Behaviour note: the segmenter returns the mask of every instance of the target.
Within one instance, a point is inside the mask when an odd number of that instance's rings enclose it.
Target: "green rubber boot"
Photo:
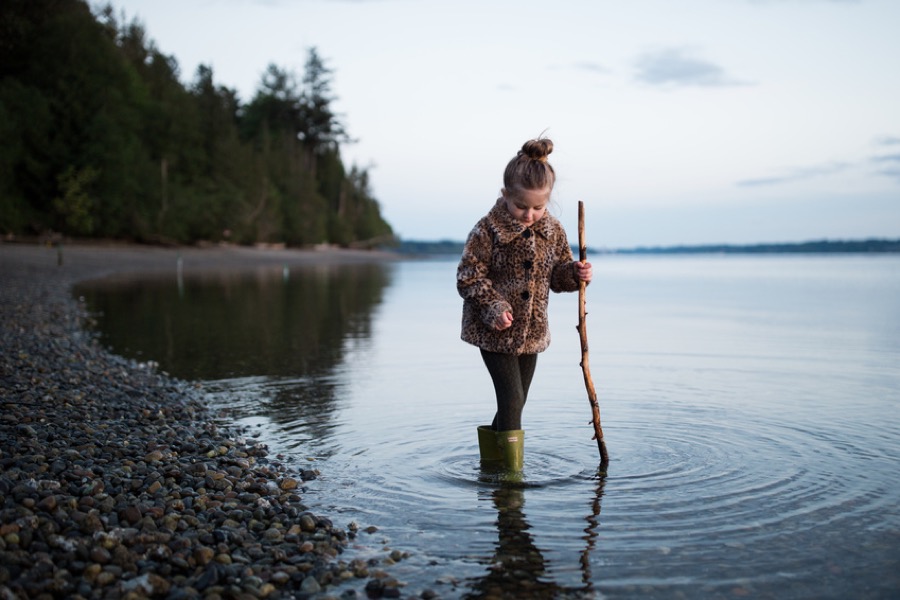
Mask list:
[[[489,425],[487,426],[477,426],[478,438],[481,461],[499,461],[503,459],[503,454],[501,454],[497,441],[497,432]]]
[[[514,472],[521,472],[523,468],[524,452],[524,430],[496,431],[496,443],[505,465],[508,470]]]

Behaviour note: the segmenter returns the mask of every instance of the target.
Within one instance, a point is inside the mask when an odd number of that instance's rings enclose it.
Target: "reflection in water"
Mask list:
[[[576,598],[593,598],[595,593],[590,556],[595,546],[605,480],[605,474],[597,473],[596,493],[591,503],[584,535],[585,546],[580,558],[583,586],[578,588],[567,588],[554,581],[549,574],[549,564],[529,531],[531,527],[526,519],[524,509],[526,488],[514,482],[502,482],[490,495],[498,516],[496,522],[498,539],[485,576],[469,581],[470,591],[463,597],[471,599],[504,598],[529,599]],[[488,473],[494,479],[494,473]]]
[[[381,301],[383,291],[390,283],[390,264],[364,264],[295,268],[288,276],[281,268],[239,272],[209,272],[199,275],[134,280],[114,278],[81,286],[76,292],[84,297],[92,310],[103,314],[101,336],[105,344],[126,357],[159,362],[161,370],[184,379],[213,380],[251,376],[301,377],[327,374],[341,361],[345,338],[366,339],[370,337],[372,311]]]
[[[604,489],[607,475],[607,467],[599,467],[595,476],[596,480],[595,493],[594,497],[591,503],[591,511],[585,519],[588,525],[584,530],[585,549],[582,552],[580,560],[582,575],[582,580],[586,587],[586,591],[593,592],[593,584],[594,580],[591,568],[591,554],[595,546],[600,522],[599,518],[601,510],[601,499],[604,493]]]
[[[391,280],[391,265],[375,263],[245,271],[209,272],[188,276],[179,271],[176,276],[134,279],[120,277],[83,285],[75,291],[84,297],[91,311],[101,314],[101,340],[115,352],[130,358],[158,362],[160,369],[180,378],[206,381],[252,379],[255,383],[254,403],[265,404],[264,414],[281,423],[304,417],[310,437],[322,437],[333,413],[336,384],[332,373],[343,360],[350,340],[358,342],[370,339],[372,316]],[[259,398],[261,380],[273,383],[264,398]]]

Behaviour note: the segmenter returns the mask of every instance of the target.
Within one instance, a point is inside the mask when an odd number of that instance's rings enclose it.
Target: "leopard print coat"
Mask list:
[[[463,299],[462,340],[487,351],[516,355],[543,352],[550,344],[547,308],[549,291],[560,292],[576,291],[579,287],[572,252],[562,225],[556,218],[547,213],[528,229],[513,218],[501,198],[484,218],[478,222],[468,236],[457,271],[457,289]],[[492,325],[504,311],[512,311],[513,325],[502,331],[493,330]]]

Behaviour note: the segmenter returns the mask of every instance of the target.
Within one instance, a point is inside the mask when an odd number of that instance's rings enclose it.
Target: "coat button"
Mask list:
[[[527,239],[531,237],[532,233],[530,229],[526,228],[521,234],[523,238]]]
[[[523,267],[527,270],[531,270],[533,267],[533,263],[531,260],[527,260],[523,262]]]
[[[521,297],[523,300],[527,300],[530,298],[530,294],[528,291],[524,291],[523,293],[522,291]]]

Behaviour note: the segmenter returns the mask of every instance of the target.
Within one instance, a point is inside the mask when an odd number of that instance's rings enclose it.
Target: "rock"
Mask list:
[[[302,531],[309,532],[314,532],[316,529],[316,520],[312,515],[308,513],[304,513],[300,518],[300,526]]]
[[[16,248],[16,260],[10,260],[10,245],[0,243],[0,370],[3,380],[0,395],[0,599],[24,597],[140,598],[149,597],[187,598],[300,597],[329,592],[329,586],[369,576],[366,560],[341,566],[336,559],[345,549],[349,535],[302,504],[301,483],[317,477],[317,469],[288,469],[281,460],[269,460],[267,449],[210,413],[201,387],[106,352],[82,327],[90,318],[69,293],[77,279],[108,272],[107,260],[78,267],[72,253],[64,268],[42,263],[42,248]]]
[[[315,594],[321,592],[321,586],[314,576],[309,576],[304,578],[300,587],[302,592],[308,594]]]

